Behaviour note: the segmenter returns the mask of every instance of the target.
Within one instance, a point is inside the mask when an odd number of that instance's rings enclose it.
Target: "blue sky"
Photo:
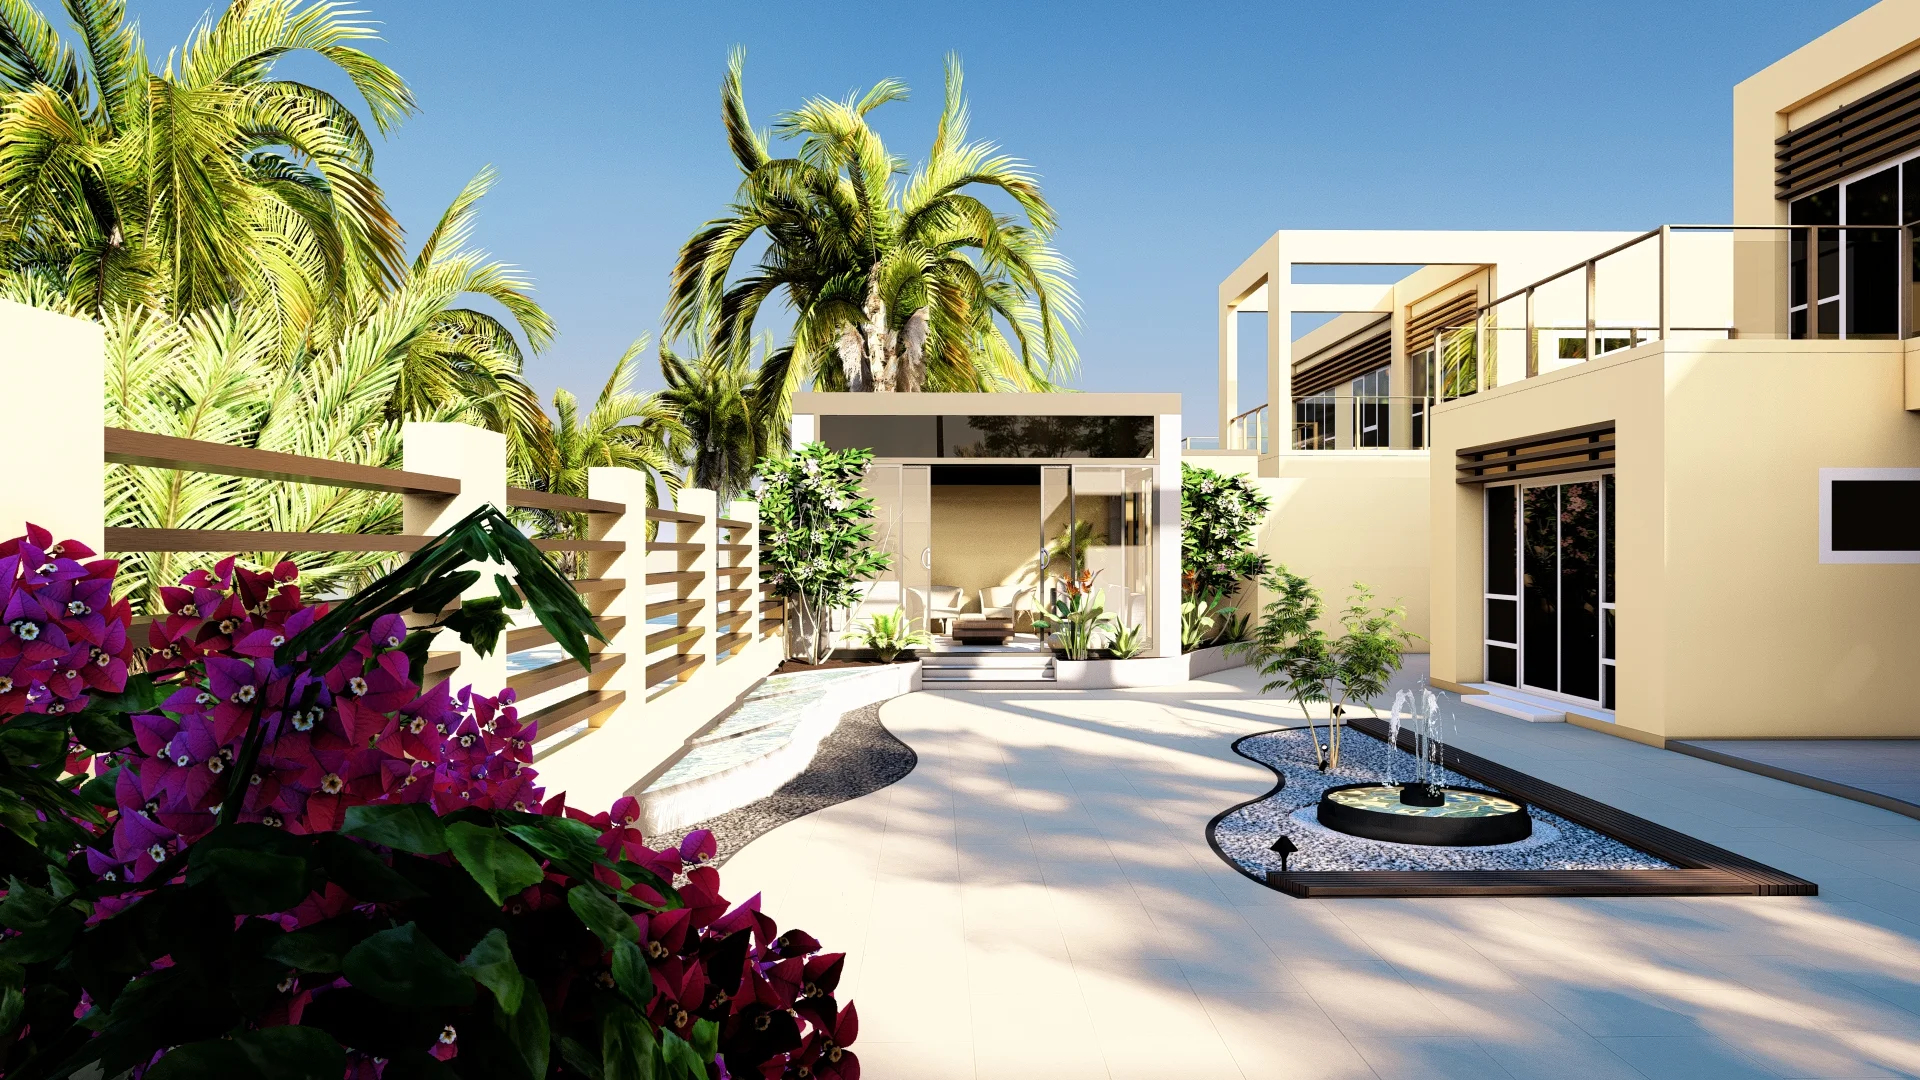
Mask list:
[[[590,398],[632,338],[655,330],[678,243],[726,204],[737,179],[718,125],[718,84],[730,46],[746,47],[748,104],[760,126],[812,94],[839,97],[889,75],[907,80],[915,96],[876,115],[893,150],[916,159],[932,136],[944,53],[956,51],[965,63],[976,134],[1031,162],[1064,223],[1057,243],[1075,265],[1083,308],[1078,389],[1182,392],[1191,434],[1214,430],[1216,289],[1220,279],[1277,228],[1647,228],[1664,221],[1724,221],[1730,216],[1730,92],[1735,83],[1866,7],[1864,0],[1373,3],[1170,4],[1016,3],[633,3],[610,0],[359,0],[386,39],[370,47],[412,83],[422,109],[381,146],[375,170],[416,241],[468,177],[490,162],[501,176],[481,215],[480,243],[530,272],[562,335],[527,371],[545,398],[559,385]],[[209,5],[197,0],[130,0],[156,55],[181,42]]]

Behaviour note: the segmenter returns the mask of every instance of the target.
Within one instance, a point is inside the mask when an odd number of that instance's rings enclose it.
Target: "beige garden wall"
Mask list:
[[[1257,462],[1253,455],[1188,454],[1193,465],[1249,476],[1272,505],[1258,538],[1258,551],[1309,579],[1320,589],[1329,613],[1329,630],[1357,580],[1372,586],[1378,601],[1405,607],[1407,628],[1420,635],[1409,651],[1427,652],[1431,626],[1429,459],[1425,451],[1355,450],[1286,453]],[[1245,589],[1241,595],[1241,608],[1255,611],[1273,598],[1265,589]]]
[[[934,485],[931,489],[932,529],[932,584],[962,587],[966,599],[965,610],[978,611],[980,589],[1004,585],[1031,585],[1039,548],[1039,488],[1026,485]]]
[[[1819,562],[1819,470],[1825,467],[1920,467],[1920,419],[1902,409],[1904,350],[1899,342],[1724,341],[1657,344],[1448,404],[1438,412],[1435,461],[1451,464],[1458,447],[1611,420],[1616,424],[1618,724],[1653,738],[1920,735],[1911,704],[1920,693],[1920,628],[1912,617],[1920,597],[1920,565],[1824,565]],[[1479,487],[1455,484],[1452,468],[1433,470],[1434,676],[1459,683],[1481,681],[1482,497]]]

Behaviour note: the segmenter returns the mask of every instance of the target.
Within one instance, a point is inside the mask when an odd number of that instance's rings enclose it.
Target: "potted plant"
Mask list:
[[[832,656],[832,616],[855,605],[860,598],[857,587],[889,569],[890,555],[873,547],[872,500],[861,493],[871,452],[864,449],[832,450],[818,441],[800,447],[783,459],[767,458],[759,464],[762,543],[761,564],[774,594],[785,602],[795,629],[788,636],[789,653],[806,664],[821,664]]]
[[[1036,628],[1053,636],[1067,660],[1089,660],[1094,634],[1110,629],[1115,623],[1115,617],[1104,610],[1104,603],[1094,591],[1093,582],[1094,574],[1089,573],[1078,579],[1062,581],[1050,605],[1034,615],[1033,622]]]
[[[877,613],[864,621],[859,629],[859,636],[865,647],[875,652],[882,663],[891,663],[904,651],[916,646],[931,645],[931,639],[927,633],[914,627],[902,609],[896,608],[892,613]]]

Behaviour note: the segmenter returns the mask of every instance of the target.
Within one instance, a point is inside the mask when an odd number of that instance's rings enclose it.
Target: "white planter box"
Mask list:
[[[1228,655],[1224,647],[1213,647],[1175,656],[1125,659],[1055,660],[1055,689],[1106,689],[1176,685],[1202,676],[1245,664],[1245,654]]]

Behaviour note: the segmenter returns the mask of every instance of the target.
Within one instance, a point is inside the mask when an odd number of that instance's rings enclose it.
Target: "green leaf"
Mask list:
[[[345,836],[337,833],[322,833],[316,837],[314,845],[315,861],[329,879],[359,900],[374,902],[395,902],[425,896],[424,892],[392,869],[381,857]]]
[[[348,952],[341,969],[353,986],[389,1004],[413,1007],[434,1006],[457,1006],[470,1004],[476,996],[473,979],[443,951],[420,933],[416,923],[412,922],[372,935]]]
[[[603,1080],[604,1074],[601,1061],[592,1048],[569,1036],[563,1035],[554,1040],[560,1049],[562,1059],[568,1067],[574,1069],[592,1080]]]
[[[489,989],[502,1009],[508,1014],[516,1013],[521,1006],[525,981],[516,965],[504,930],[496,928],[489,931],[459,964],[471,977]]]
[[[665,1077],[671,1080],[707,1080],[706,1063],[690,1043],[670,1031],[662,1031],[661,1036],[661,1055]]]
[[[538,863],[499,829],[460,822],[447,827],[446,836],[455,858],[496,904],[504,903],[506,898],[542,881],[545,875]]]
[[[577,820],[556,815],[513,815],[505,830],[551,860],[568,865],[569,870],[582,877],[590,876],[592,866],[606,864],[606,853],[595,841],[599,834],[592,826]]]
[[[10,764],[20,767],[55,765],[64,760],[68,746],[68,736],[64,728],[32,729],[14,725],[0,730],[0,752]]]
[[[126,714],[109,715],[91,709],[74,715],[71,719],[74,736],[88,749],[96,753],[107,753],[132,744],[135,740],[130,720]]]
[[[64,902],[47,891],[9,877],[6,901],[0,903],[0,924],[21,933],[0,943],[0,960],[23,964],[51,960],[65,955],[85,921],[85,915],[72,904]]]
[[[446,629],[453,631],[462,641],[471,645],[481,657],[489,656],[511,620],[498,597],[481,597],[465,599],[458,610],[443,621]]]
[[[167,695],[156,682],[155,675],[150,673],[130,674],[122,691],[118,693],[90,692],[88,711],[106,714],[125,714],[157,712]]]
[[[307,932],[293,932],[280,937],[267,946],[263,955],[272,960],[303,971],[318,972],[335,972],[341,970],[343,962],[342,954],[319,934]]]
[[[265,1080],[338,1080],[346,1068],[345,1052],[330,1035],[314,1027],[280,1026],[242,1033],[230,1038],[191,1043],[176,1047],[145,1073],[148,1080],[188,1080],[258,1078]]]
[[[655,990],[645,956],[635,941],[621,938],[611,944],[612,961],[611,970],[617,987],[625,997],[637,1007],[644,1009]]]
[[[719,1026],[714,1020],[700,1019],[693,1024],[691,1044],[701,1060],[710,1061],[718,1054]]]
[[[450,849],[442,823],[429,807],[420,803],[353,806],[346,809],[342,833],[398,850],[423,855],[443,854]]]
[[[107,772],[88,781],[79,788],[79,795],[95,805],[103,807],[117,807],[116,788],[120,771],[124,766],[117,761]]]
[[[249,823],[222,825],[190,848],[186,879],[189,886],[211,885],[220,892],[234,912],[241,914],[264,914],[286,910],[302,902],[312,890],[308,881],[308,864],[302,853],[310,841],[264,825]]]
[[[547,1076],[551,1042],[547,1012],[538,988],[531,979],[522,979],[521,1006],[516,1012],[506,1013],[496,1000],[495,1023],[511,1039],[527,1067],[529,1075],[539,1080]]]
[[[630,915],[617,904],[592,886],[583,884],[569,889],[567,896],[569,906],[586,927],[598,936],[602,942],[610,948],[619,940],[638,941],[639,931]]]
[[[482,573],[477,570],[465,570],[451,573],[440,579],[418,588],[413,595],[412,611],[436,617],[469,587],[481,579]]]
[[[605,1080],[656,1080],[659,1048],[651,1025],[633,1010],[621,1005],[614,1005],[606,1010],[602,1027],[602,1067]]]

